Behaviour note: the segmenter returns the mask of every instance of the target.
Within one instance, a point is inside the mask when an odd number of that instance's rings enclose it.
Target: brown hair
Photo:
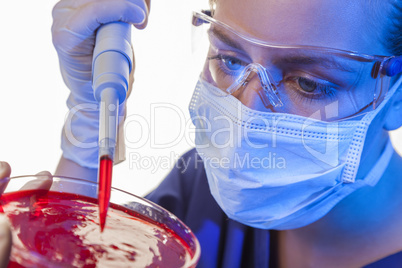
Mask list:
[[[393,55],[401,56],[402,54],[402,1],[398,0],[395,0],[393,4],[392,3],[391,15],[388,20],[390,25],[386,30],[387,31],[385,41],[386,41],[385,46]]]

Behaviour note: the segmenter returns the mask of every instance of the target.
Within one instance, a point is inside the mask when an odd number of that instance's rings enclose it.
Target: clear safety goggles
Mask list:
[[[243,104],[254,110],[294,114],[309,117],[315,117],[319,114],[318,119],[325,121],[334,121],[360,115],[375,109],[379,105],[386,95],[390,84],[391,77],[402,72],[402,57],[365,55],[349,51],[321,47],[292,45],[283,45],[273,44],[252,38],[211,17],[209,11],[193,12],[193,49],[203,61],[203,68],[201,79],[220,89],[225,93],[230,94],[241,100]]]

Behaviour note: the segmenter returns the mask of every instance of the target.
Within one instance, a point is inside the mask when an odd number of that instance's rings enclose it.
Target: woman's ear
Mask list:
[[[389,110],[385,119],[384,128],[385,129],[389,131],[395,130],[402,126],[402,86],[400,86],[395,93],[391,101],[392,101],[391,106],[390,104]]]

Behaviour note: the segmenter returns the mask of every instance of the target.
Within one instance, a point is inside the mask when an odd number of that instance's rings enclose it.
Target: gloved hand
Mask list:
[[[62,148],[64,157],[75,162],[84,167],[93,168],[98,168],[98,137],[99,117],[98,104],[93,95],[91,76],[92,61],[96,29],[103,24],[115,21],[121,21],[132,24],[139,29],[144,28],[147,24],[149,5],[149,0],[94,0],[62,0],[55,5],[53,12],[53,22],[52,29],[53,43],[58,54],[61,72],[65,83],[71,91],[67,102],[70,112],[63,128],[62,137]],[[119,121],[119,135],[115,155],[115,163],[124,160],[124,150],[122,124],[125,113],[125,102],[119,109],[120,116]],[[133,80],[133,70],[130,75],[129,95]]]
[[[7,217],[0,213],[0,267],[7,267],[11,250],[12,242],[10,225]],[[4,192],[10,179],[11,169],[8,163],[4,162],[0,162],[0,196]]]
[[[8,219],[5,215],[0,213],[0,267],[7,267],[11,251],[12,243],[12,239],[10,223]],[[52,176],[50,172],[47,171],[43,171],[37,174],[37,179],[33,180],[22,186],[20,190],[29,189],[33,188],[38,189],[49,190],[53,182]],[[10,180],[11,169],[9,164],[5,162],[0,162],[0,196],[5,190]]]

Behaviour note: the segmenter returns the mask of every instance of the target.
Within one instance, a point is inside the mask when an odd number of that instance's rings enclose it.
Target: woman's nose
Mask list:
[[[236,97],[241,103],[251,109],[256,110],[262,111],[267,110],[271,110],[272,106],[265,94],[264,90],[259,77],[255,72],[251,72],[243,84],[238,86],[237,90],[232,93],[232,96]]]

